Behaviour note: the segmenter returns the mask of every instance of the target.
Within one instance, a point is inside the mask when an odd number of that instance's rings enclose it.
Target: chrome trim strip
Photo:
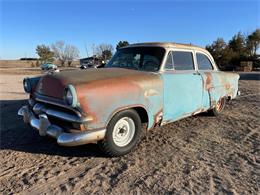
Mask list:
[[[62,107],[70,110],[74,112],[80,117],[81,117],[81,113],[73,108],[69,106],[53,101],[50,101],[45,99],[39,98],[42,96],[44,97],[44,96],[39,94],[36,92],[35,93],[35,100],[41,102],[53,105]],[[47,97],[45,95],[46,99]],[[51,98],[54,99],[56,98]]]
[[[33,117],[30,121],[30,125],[34,128],[37,129],[39,129],[40,123],[38,119],[34,118]]]
[[[60,127],[56,125],[51,124],[48,119],[47,115],[43,114],[39,115],[39,119],[37,119],[27,106],[24,106],[18,110],[18,115],[23,116],[24,120],[25,123],[29,123],[32,127],[38,131],[40,135],[44,136],[47,135],[51,137],[56,138],[59,145],[66,146],[75,146],[82,145],[90,143],[94,143],[105,138],[106,129],[88,131],[76,133],[65,133],[63,129]]]
[[[58,137],[57,142],[59,145],[66,146],[75,146],[82,145],[86,143],[86,140],[88,140],[88,143],[91,143],[90,139],[92,142],[96,142],[96,141],[104,139],[106,131],[106,129],[101,129],[103,130],[92,131],[81,133],[74,133],[76,134],[68,133],[63,133]]]
[[[39,114],[44,113],[50,116],[51,116],[70,122],[81,123],[86,122],[91,120],[87,120],[87,118],[83,119],[82,118],[75,115],[69,114],[65,112],[59,111],[54,109],[48,108],[42,104],[40,103],[36,103],[33,108],[34,113],[38,115]]]
[[[85,122],[84,120],[80,120],[82,119],[78,117],[70,114],[68,114],[64,112],[58,111],[51,109],[46,109],[45,113],[48,115],[64,120],[69,122],[73,122],[80,123]]]

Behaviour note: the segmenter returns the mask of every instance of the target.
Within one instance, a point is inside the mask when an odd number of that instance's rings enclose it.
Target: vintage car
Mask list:
[[[58,69],[57,68],[57,65],[50,63],[46,63],[41,65],[41,69],[45,71],[54,70]]]
[[[75,146],[90,143],[98,143],[109,156],[119,156],[130,152],[138,143],[143,132],[156,126],[160,126],[203,112],[208,112],[216,116],[223,111],[226,100],[231,100],[237,96],[239,75],[235,73],[230,73],[219,71],[211,55],[205,49],[191,45],[168,43],[139,43],[120,48],[104,68],[94,69],[65,71],[47,74],[41,77],[29,78],[24,78],[24,89],[30,96],[28,105],[22,107],[17,113],[23,117],[24,122],[29,124],[43,136],[47,135],[56,138],[59,145],[66,146]]]

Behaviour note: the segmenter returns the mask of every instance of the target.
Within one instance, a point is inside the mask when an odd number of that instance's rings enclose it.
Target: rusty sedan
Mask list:
[[[129,153],[137,145],[144,130],[142,124],[149,130],[156,126],[160,126],[202,112],[207,112],[217,116],[223,111],[226,101],[234,98],[239,94],[238,87],[239,74],[227,73],[219,70],[209,52],[202,48],[190,45],[171,43],[137,43],[119,49],[104,68],[94,69],[63,71],[56,73],[51,73],[44,76],[24,79],[24,90],[31,95],[27,105],[23,106],[17,113],[23,117],[24,122],[29,124],[43,136],[47,135],[57,139],[58,144],[64,146],[75,146],[90,143],[98,143],[109,156],[119,156]]]

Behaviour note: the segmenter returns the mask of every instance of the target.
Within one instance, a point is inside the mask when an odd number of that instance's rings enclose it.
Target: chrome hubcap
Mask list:
[[[134,121],[130,118],[128,117],[124,117],[117,121],[117,122],[114,127],[112,137],[115,144],[120,147],[123,147],[129,144],[133,138],[135,133],[135,126]]]

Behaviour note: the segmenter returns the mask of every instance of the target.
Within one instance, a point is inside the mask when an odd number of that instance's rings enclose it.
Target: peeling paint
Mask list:
[[[227,73],[219,71],[199,71],[200,74],[194,74],[196,71],[168,71],[155,73],[124,69],[120,68],[105,68],[101,69],[94,69],[84,70],[66,71],[50,75],[46,75],[41,78],[36,88],[36,92],[44,96],[57,99],[63,103],[64,90],[69,83],[75,87],[79,104],[78,108],[84,117],[88,117],[87,129],[93,129],[104,128],[115,114],[120,111],[126,109],[140,107],[146,110],[148,117],[148,122],[147,129],[150,129],[159,124],[164,124],[203,112],[214,107],[220,98],[229,96],[235,99],[238,89],[238,83],[239,75],[232,73]]]

